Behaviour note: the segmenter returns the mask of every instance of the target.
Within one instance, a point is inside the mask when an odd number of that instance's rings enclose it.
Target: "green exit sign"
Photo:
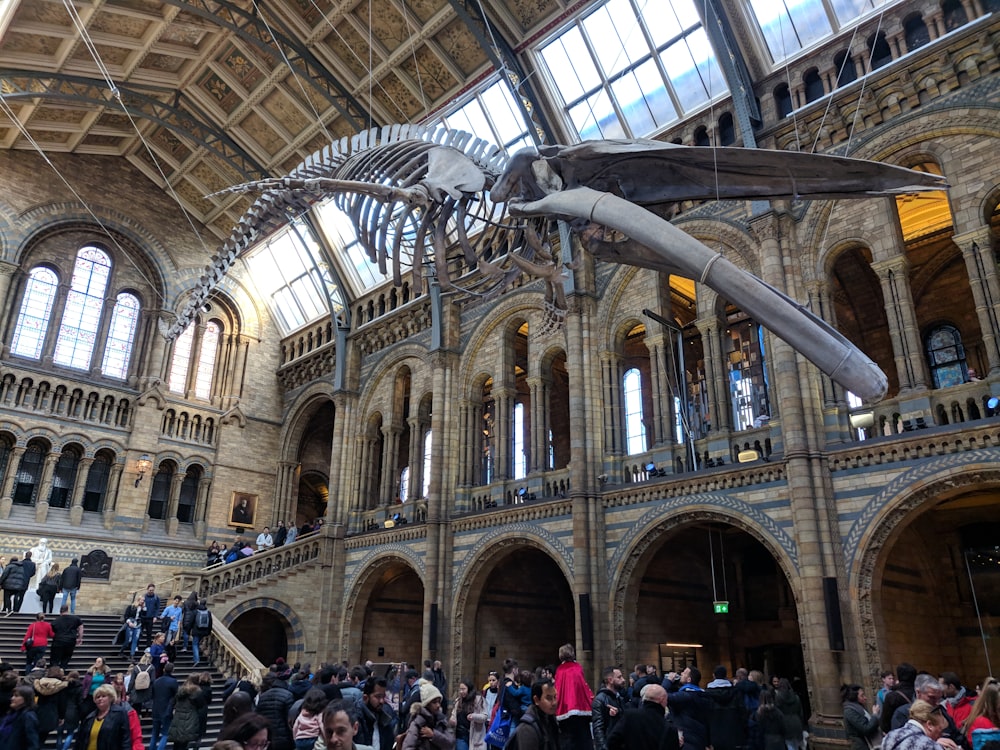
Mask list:
[[[714,601],[714,614],[729,614],[729,601]]]

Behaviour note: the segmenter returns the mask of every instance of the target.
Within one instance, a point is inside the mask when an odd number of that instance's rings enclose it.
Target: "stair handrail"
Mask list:
[[[218,618],[212,617],[213,622],[211,637],[202,639],[199,644],[201,654],[208,657],[210,663],[227,678],[245,679],[259,688],[263,677],[268,669]]]

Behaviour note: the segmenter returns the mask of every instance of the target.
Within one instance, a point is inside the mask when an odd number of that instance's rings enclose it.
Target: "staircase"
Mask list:
[[[84,643],[75,649],[69,668],[83,673],[92,665],[98,656],[103,657],[113,673],[126,672],[130,665],[128,654],[119,655],[119,646],[113,643],[121,625],[121,618],[113,615],[81,614],[84,624]],[[207,637],[201,641],[202,662],[197,669],[192,668],[193,655],[190,651],[178,654],[173,675],[181,684],[193,672],[209,671],[213,677],[213,699],[209,706],[207,730],[201,745],[211,746],[221,727],[223,701],[221,697],[225,677],[207,661],[211,651]],[[19,613],[6,617],[0,617],[0,659],[14,666],[20,674],[24,668],[24,653],[20,651],[20,644],[29,625],[36,620],[34,614]],[[150,737],[151,721],[148,716],[142,719],[144,739],[147,745]],[[56,747],[54,732],[43,747],[50,748]],[[144,641],[140,640],[140,648],[145,646]],[[47,649],[45,657],[50,657]]]

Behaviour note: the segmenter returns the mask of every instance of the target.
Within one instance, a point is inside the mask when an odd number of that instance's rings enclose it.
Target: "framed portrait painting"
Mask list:
[[[258,503],[258,495],[235,491],[232,494],[228,525],[230,526],[244,528],[250,528],[254,527]]]

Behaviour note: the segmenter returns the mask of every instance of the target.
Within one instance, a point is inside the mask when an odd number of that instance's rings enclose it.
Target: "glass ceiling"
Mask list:
[[[651,0],[610,0],[573,19],[530,51],[541,71],[535,88],[561,111],[565,130],[581,140],[650,137],[687,115],[728,96],[728,88],[700,18],[696,0],[672,0],[667,4]],[[366,256],[347,217],[329,201],[316,207],[312,214],[320,233],[317,238],[303,218],[261,243],[245,256],[254,284],[269,303],[285,334],[348,305],[366,291],[389,281]],[[816,44],[861,17],[901,0],[744,0],[741,6],[775,63]],[[506,79],[498,74],[463,96],[429,123],[469,132],[512,153],[533,143],[531,130]]]

